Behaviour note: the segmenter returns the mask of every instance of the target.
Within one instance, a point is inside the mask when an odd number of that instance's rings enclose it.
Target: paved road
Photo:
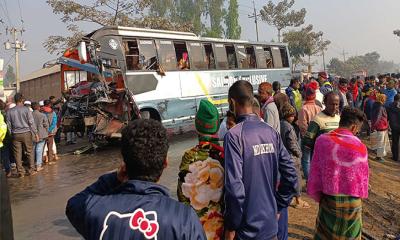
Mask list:
[[[21,179],[9,179],[13,216],[15,240],[36,239],[66,239],[81,239],[80,235],[72,227],[64,214],[66,202],[71,196],[80,191],[93,182],[102,174],[117,168],[121,157],[118,149],[114,147],[92,154],[78,155],[80,156],[70,155],[62,156],[60,161],[56,165],[50,166],[46,166],[45,170],[34,176]],[[181,156],[186,149],[193,146],[196,142],[196,137],[194,133],[189,133],[182,135],[173,137],[170,142],[169,161],[168,168],[165,170],[161,179],[161,184],[169,188],[172,196],[176,197],[177,174]]]

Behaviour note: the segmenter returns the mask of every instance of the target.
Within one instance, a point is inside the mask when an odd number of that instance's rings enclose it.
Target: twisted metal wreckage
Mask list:
[[[113,67],[105,62],[96,54],[99,49],[100,45],[91,39],[84,39],[77,49],[67,50],[63,57],[60,57],[57,62],[63,67],[75,69],[79,71],[85,71],[88,73],[86,81],[81,81],[73,86],[63,91],[63,95],[66,101],[63,106],[62,113],[63,118],[62,125],[64,132],[84,132],[87,128],[90,145],[76,151],[75,154],[79,154],[103,146],[113,139],[120,138],[122,129],[129,121],[140,118],[140,112],[135,102],[133,94],[124,84],[124,75],[119,67]]]

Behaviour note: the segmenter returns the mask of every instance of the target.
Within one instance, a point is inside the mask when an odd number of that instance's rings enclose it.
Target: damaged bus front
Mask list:
[[[121,69],[101,57],[97,53],[100,47],[95,41],[89,39],[85,39],[75,48],[69,49],[57,60],[61,65],[61,79],[62,93],[66,101],[62,109],[62,127],[65,132],[82,132],[87,131],[90,141],[96,145],[107,143],[111,138],[119,138],[122,128],[130,121],[140,117],[140,113],[136,105],[132,92],[125,88],[124,79]]]

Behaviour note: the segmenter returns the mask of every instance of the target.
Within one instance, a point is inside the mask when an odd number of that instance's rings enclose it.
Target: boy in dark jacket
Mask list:
[[[132,122],[122,131],[121,150],[123,159],[118,171],[101,176],[99,180],[69,200],[66,209],[66,214],[69,220],[78,232],[86,239],[104,240],[109,239],[135,239],[202,240],[206,239],[202,226],[195,212],[191,207],[178,202],[170,197],[167,188],[157,184],[164,169],[167,165],[167,153],[169,148],[166,129],[158,121],[140,119]]]
[[[292,157],[296,168],[298,182],[297,180],[297,191],[295,197],[290,205],[296,208],[310,208],[309,204],[301,199],[301,182],[302,184],[301,177],[301,161],[302,153],[295,130],[292,124],[294,120],[296,115],[296,109],[288,103],[282,107],[282,119],[280,123],[281,129],[281,137],[284,145],[289,153]]]
[[[400,132],[400,94],[397,94],[394,98],[394,102],[390,104],[388,108],[387,109],[388,117],[392,135],[392,141],[391,145],[392,155],[394,161],[398,161],[400,160],[399,156]]]

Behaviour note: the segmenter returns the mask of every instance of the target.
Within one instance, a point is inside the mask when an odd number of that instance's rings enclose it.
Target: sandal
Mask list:
[[[297,202],[295,206],[294,207],[294,208],[299,209],[306,209],[310,208],[309,202],[308,204],[306,201],[305,201],[299,198],[298,198],[296,202]]]

